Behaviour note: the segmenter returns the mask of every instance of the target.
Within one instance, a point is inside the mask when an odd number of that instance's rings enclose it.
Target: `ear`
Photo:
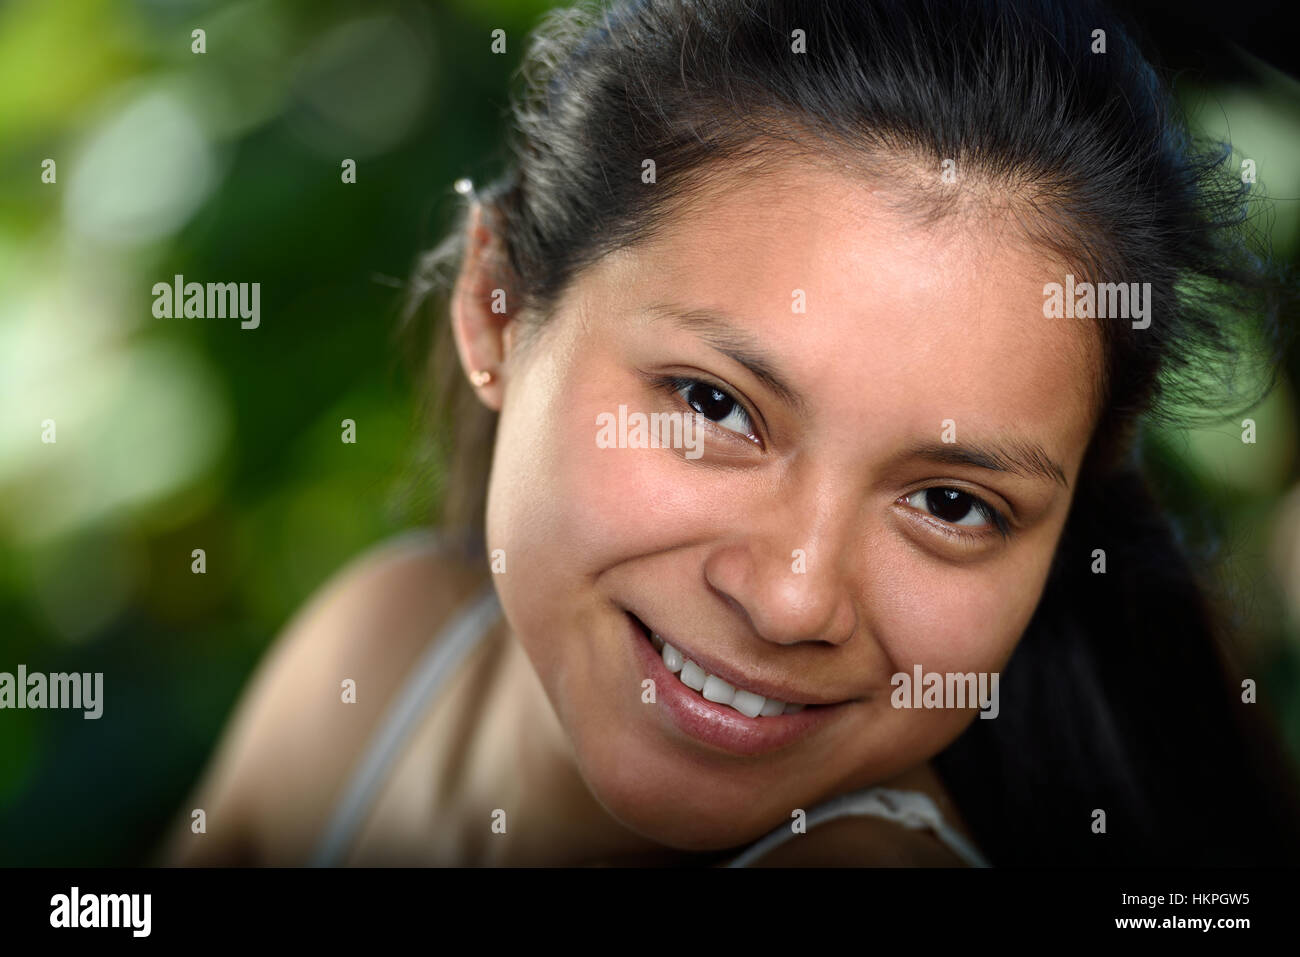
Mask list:
[[[489,225],[481,203],[475,201],[469,216],[465,256],[450,300],[450,314],[454,336],[463,371],[470,380],[482,402],[495,411],[500,411],[504,391],[506,363],[516,331],[512,314],[515,305],[509,267],[501,241]]]

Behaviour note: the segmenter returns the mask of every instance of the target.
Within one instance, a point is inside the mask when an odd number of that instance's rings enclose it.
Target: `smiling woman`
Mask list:
[[[609,254],[577,275],[535,337],[513,350],[477,292],[499,282],[476,254],[467,259],[452,314],[467,366],[501,368],[500,386],[481,393],[502,411],[486,506],[487,546],[509,555],[511,571],[496,584],[506,616],[572,741],[580,773],[616,820],[674,847],[712,848],[740,845],[819,800],[895,779],[945,747],[970,723],[972,711],[952,708],[920,714],[892,706],[890,676],[918,664],[938,672],[1001,672],[1037,605],[1070,504],[1069,490],[1052,477],[985,467],[980,453],[940,463],[913,450],[928,438],[940,444],[945,419],[977,450],[992,437],[1043,445],[1076,476],[1094,423],[1096,364],[1087,326],[1050,326],[1028,320],[1057,262],[1011,241],[997,224],[910,226],[891,191],[911,184],[865,182],[806,162],[768,170],[787,187],[773,197],[761,180],[739,174],[698,197],[692,214],[665,221],[655,237]],[[620,402],[693,408],[711,421],[698,467],[679,456],[600,451],[586,437],[594,414]],[[666,321],[646,308],[670,294],[707,310],[747,316],[744,353],[716,323]],[[709,705],[712,687],[817,707],[773,719]],[[624,609],[684,658],[678,683],[656,668],[644,636],[630,657]],[[697,377],[728,397],[716,409],[648,389],[645,376]],[[790,315],[790,289],[809,290],[807,314]],[[657,682],[657,708],[647,708],[638,692],[645,676]],[[807,556],[801,572],[792,568],[795,549]]]
[[[1187,388],[1202,388],[1205,356],[1224,355],[1247,324],[1274,330],[1282,296],[1233,229],[1245,187],[1187,139],[1165,89],[1115,17],[1093,2],[644,0],[557,12],[537,32],[512,130],[515,161],[502,179],[470,197],[455,233],[426,259],[413,304],[440,315],[440,379],[457,440],[439,544],[391,550],[347,573],[297,621],[246,703],[197,806],[218,807],[202,852],[178,836],[180,859],[378,863],[1247,863],[1300,851],[1291,771],[1220,656],[1212,609],[1134,462],[1139,426]],[[1044,289],[1067,278],[1149,285],[1149,324],[1045,316]],[[593,441],[594,429],[626,411],[698,421],[700,444]],[[893,677],[916,673],[1001,692],[991,720],[977,720],[979,700],[899,707]],[[368,697],[359,714],[321,696],[350,676]]]

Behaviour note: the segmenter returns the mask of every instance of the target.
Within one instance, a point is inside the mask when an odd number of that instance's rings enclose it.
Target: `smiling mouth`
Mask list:
[[[825,705],[792,703],[744,689],[708,672],[682,652],[666,642],[633,614],[627,612],[630,618],[661,657],[666,668],[678,678],[682,684],[711,702],[728,707],[749,718],[762,718],[797,713],[806,709],[813,710],[829,707]]]

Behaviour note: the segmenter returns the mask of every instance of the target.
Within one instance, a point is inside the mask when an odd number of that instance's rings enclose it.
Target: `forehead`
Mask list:
[[[1043,317],[1044,283],[1063,281],[1067,266],[1022,241],[1007,216],[980,216],[958,201],[962,213],[924,226],[906,212],[907,185],[875,183],[819,165],[805,163],[754,176],[733,175],[696,198],[690,208],[671,215],[649,241],[619,252],[601,264],[589,290],[616,303],[619,316],[663,303],[721,312],[736,319],[760,347],[773,352],[795,382],[843,403],[856,395],[876,404],[891,402],[891,416],[916,416],[918,427],[939,427],[935,415],[996,427],[1033,420],[1055,434],[1062,457],[1073,457],[1066,444],[1087,444],[1099,374],[1100,344],[1094,321]]]

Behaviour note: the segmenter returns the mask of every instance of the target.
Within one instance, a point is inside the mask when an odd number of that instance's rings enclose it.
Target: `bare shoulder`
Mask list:
[[[412,534],[388,541],[358,557],[321,587],[272,644],[244,691],[211,762],[163,851],[164,864],[303,864],[327,820],[354,763],[405,676],[454,611],[465,603],[486,580],[486,570],[467,563],[431,535]],[[204,809],[207,833],[194,834],[190,827],[192,810]],[[343,703],[343,682],[355,682],[355,703]]]
[[[866,815],[854,815],[834,819],[809,829],[807,833],[793,836],[753,862],[752,867],[868,867],[873,866],[952,867],[965,866],[965,862],[930,831],[913,829],[881,817]]]

